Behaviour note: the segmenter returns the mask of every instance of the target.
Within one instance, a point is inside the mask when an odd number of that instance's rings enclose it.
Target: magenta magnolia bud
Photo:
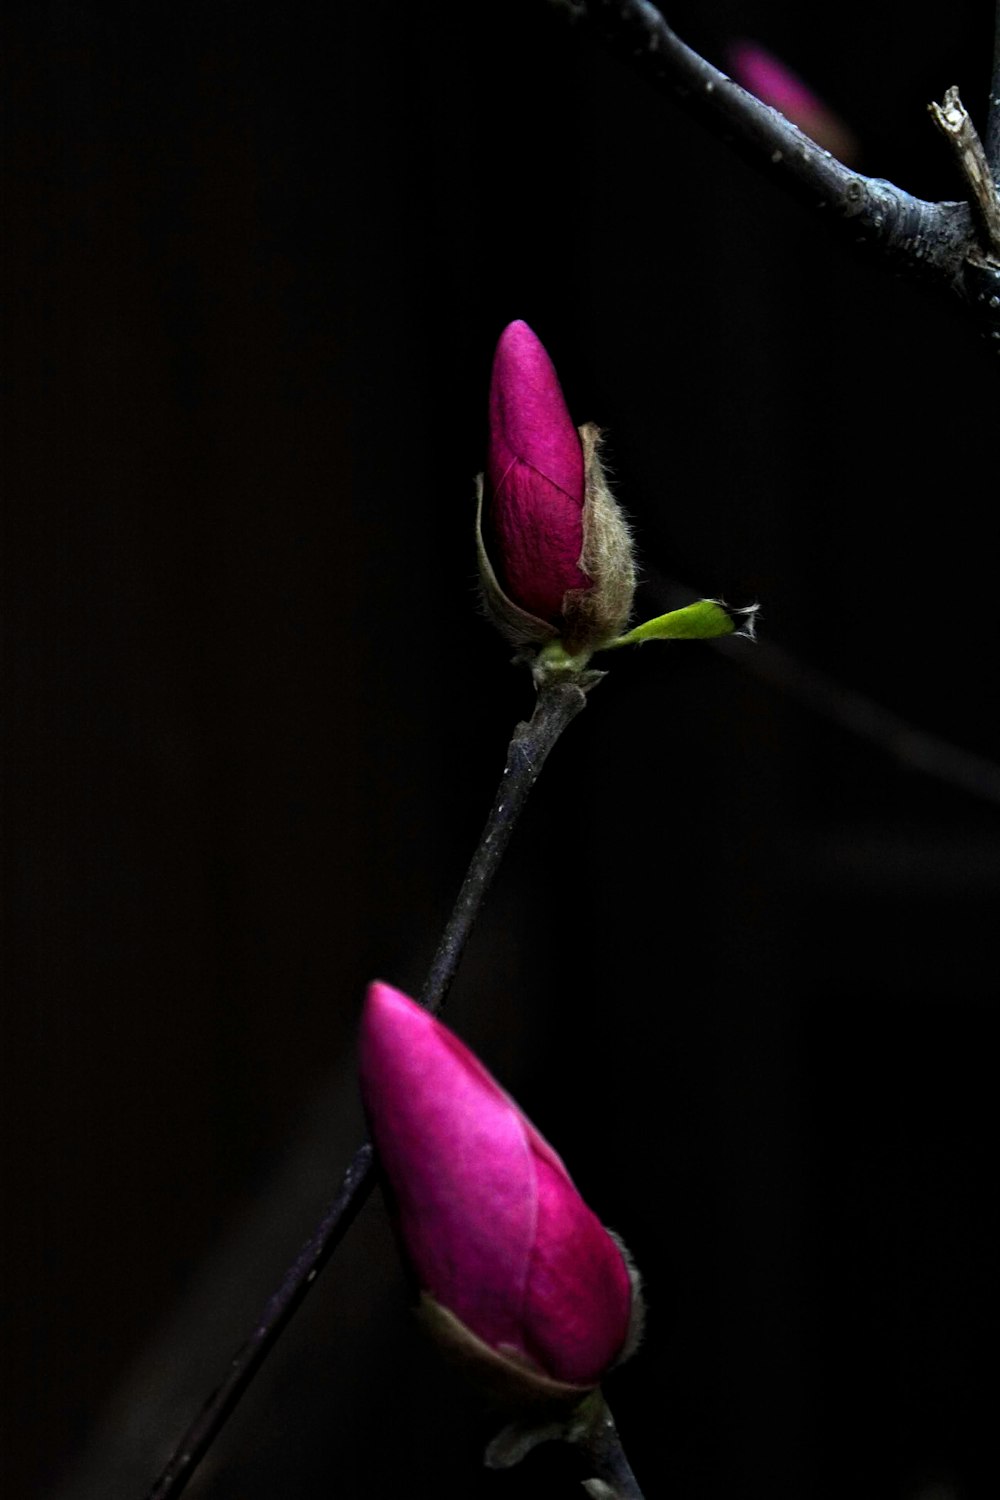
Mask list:
[[[490,529],[501,565],[502,580],[509,595],[528,612],[554,623],[561,617],[564,594],[571,589],[589,589],[593,582],[578,566],[583,547],[583,513],[585,494],[584,456],[581,441],[569,414],[552,361],[529,325],[518,320],[505,327],[495,351],[489,401],[490,438],[487,471],[490,502]]]
[[[580,1391],[594,1386],[608,1367],[626,1352],[634,1317],[632,1279],[622,1251],[582,1199],[557,1155],[472,1053],[447,1028],[402,993],[380,982],[369,988],[361,1029],[360,1058],[362,1093],[383,1168],[394,1195],[400,1235],[425,1296],[490,1352],[514,1369]]]
[[[858,146],[853,133],[790,68],[758,43],[744,40],[732,43],[727,50],[728,63],[737,82],[763,102],[777,109],[821,146],[849,165],[858,155]]]
[[[521,320],[505,327],[495,351],[489,400],[490,438],[486,480],[487,546],[480,535],[480,568],[487,607],[497,623],[516,643],[540,642],[562,636],[573,651],[592,650],[617,634],[626,622],[635,585],[629,532],[603,477],[597,453],[597,428],[574,428],[551,360],[534,332]]]

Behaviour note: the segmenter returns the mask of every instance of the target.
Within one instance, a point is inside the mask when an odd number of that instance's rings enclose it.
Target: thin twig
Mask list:
[[[758,638],[749,650],[744,641],[731,636],[709,642],[712,648],[799,704],[874,746],[907,769],[931,777],[948,786],[1000,807],[1000,764],[917,727],[892,710],[816,668],[782,646],[765,638]],[[646,587],[649,595],[664,610],[697,601],[702,596],[682,583],[646,567]]]
[[[278,1339],[369,1196],[375,1181],[373,1147],[366,1140],[355,1154],[343,1178],[340,1189],[318,1225],[267,1302],[253,1330],[234,1359],[218,1387],[208,1397],[149,1492],[149,1500],[165,1500],[180,1495]]]
[[[574,1440],[581,1451],[589,1478],[584,1481],[584,1487],[593,1500],[643,1500],[642,1493],[627,1458],[613,1418],[602,1393],[598,1392],[595,1412],[585,1428]]]
[[[266,1304],[252,1332],[232,1362],[222,1381],[207,1399],[148,1494],[148,1500],[171,1500],[180,1495],[283,1331],[369,1196],[375,1179],[373,1149],[367,1140],[359,1147],[329,1208]],[[547,686],[539,692],[531,721],[517,724],[494,802],[421,994],[421,1002],[434,1013],[440,1011],[481,905],[539,772],[559,736],[586,703],[584,692],[570,681]]]
[[[932,119],[952,148],[961,174],[969,190],[971,202],[976,213],[987,253],[1000,261],[1000,195],[994,182],[982,142],[955,86],[947,88],[942,105],[932,101],[928,106]]]
[[[827,209],[826,218],[891,266],[935,283],[970,305],[990,336],[998,320],[990,299],[995,294],[1000,308],[1000,270],[987,266],[985,282],[973,216],[968,203],[923,201],[886,180],[869,177],[844,165],[773,108],[757,99],[685,44],[648,0],[549,0],[584,23],[635,70],[682,101],[684,106],[768,175],[814,206]]]
[[[805,663],[781,646],[764,640],[748,651],[733,646],[731,638],[710,643],[726,655],[739,660],[740,666],[817,714],[837,724],[856,737],[868,741],[903,766],[995,806],[1000,806],[1000,765],[919,728],[890,709]]]
[[[577,685],[567,682],[551,684],[540,691],[531,722],[518,724],[509,746],[507,760],[491,813],[436,952],[420,997],[421,1003],[434,1014],[440,1011],[487,889],[502,858],[526,798],[548,754],[564,728],[586,703],[585,695]]]

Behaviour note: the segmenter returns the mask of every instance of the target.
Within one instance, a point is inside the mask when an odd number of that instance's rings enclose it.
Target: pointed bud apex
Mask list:
[[[540,341],[523,321],[506,327],[496,349],[490,389],[490,440],[487,468],[485,529],[480,508],[478,543],[484,598],[495,623],[516,643],[540,643],[561,635],[574,653],[592,649],[621,629],[627,619],[634,588],[634,573],[628,529],[603,477],[597,453],[597,429],[574,429],[552,362]]]
[[[575,1400],[633,1347],[639,1302],[624,1253],[583,1201],[558,1156],[476,1058],[445,1026],[400,992],[378,982],[370,987],[361,1026],[360,1061],[362,1093],[382,1167],[393,1193],[401,1238],[423,1292],[423,1316],[447,1345],[494,1387],[507,1384],[510,1403]]]
[[[763,102],[775,108],[819,145],[850,166],[859,156],[858,143],[852,131],[789,67],[758,43],[747,40],[732,42],[727,49],[727,63],[735,80]]]

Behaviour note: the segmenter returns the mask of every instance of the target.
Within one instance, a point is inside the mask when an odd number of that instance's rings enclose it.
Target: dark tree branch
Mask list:
[[[1000,340],[1000,264],[994,263],[979,243],[976,221],[968,203],[923,201],[888,181],[856,173],[823,149],[775,109],[759,101],[684,43],[646,0],[552,0],[581,20],[615,52],[657,87],[675,94],[689,111],[722,136],[766,174],[812,206],[827,209],[827,218],[890,266],[946,289],[971,307],[987,335]]]
[[[207,1399],[148,1494],[148,1500],[171,1500],[180,1495],[283,1331],[368,1198],[375,1180],[373,1147],[366,1141],[358,1148],[342,1180],[338,1193],[263,1309],[260,1318],[215,1391]],[[518,723],[509,746],[504,771],[488,818],[421,994],[421,1003],[436,1014],[441,1009],[475,921],[517,821],[545,761],[562,732],[586,704],[583,690],[569,681],[548,685],[539,692],[531,721]]]

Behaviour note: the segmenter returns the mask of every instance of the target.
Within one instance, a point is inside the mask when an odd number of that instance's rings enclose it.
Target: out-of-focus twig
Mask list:
[[[739,651],[740,666],[802,705],[876,747],[908,769],[922,773],[978,799],[1000,806],[1000,765],[919,728],[881,704],[809,666],[781,646],[763,640],[753,649]],[[729,639],[711,643],[728,656],[735,658],[738,650]]]
[[[1000,188],[1000,0],[997,0],[994,27],[994,46],[990,93],[988,103],[985,136],[985,150],[994,183]]]
[[[716,650],[787,697],[882,751],[907,769],[923,774],[980,800],[1000,806],[1000,764],[917,727],[892,710],[816,668],[782,646],[767,639],[766,634],[751,645],[730,635],[708,643]],[[646,568],[646,588],[664,609],[693,601],[701,596],[684,584]]]

